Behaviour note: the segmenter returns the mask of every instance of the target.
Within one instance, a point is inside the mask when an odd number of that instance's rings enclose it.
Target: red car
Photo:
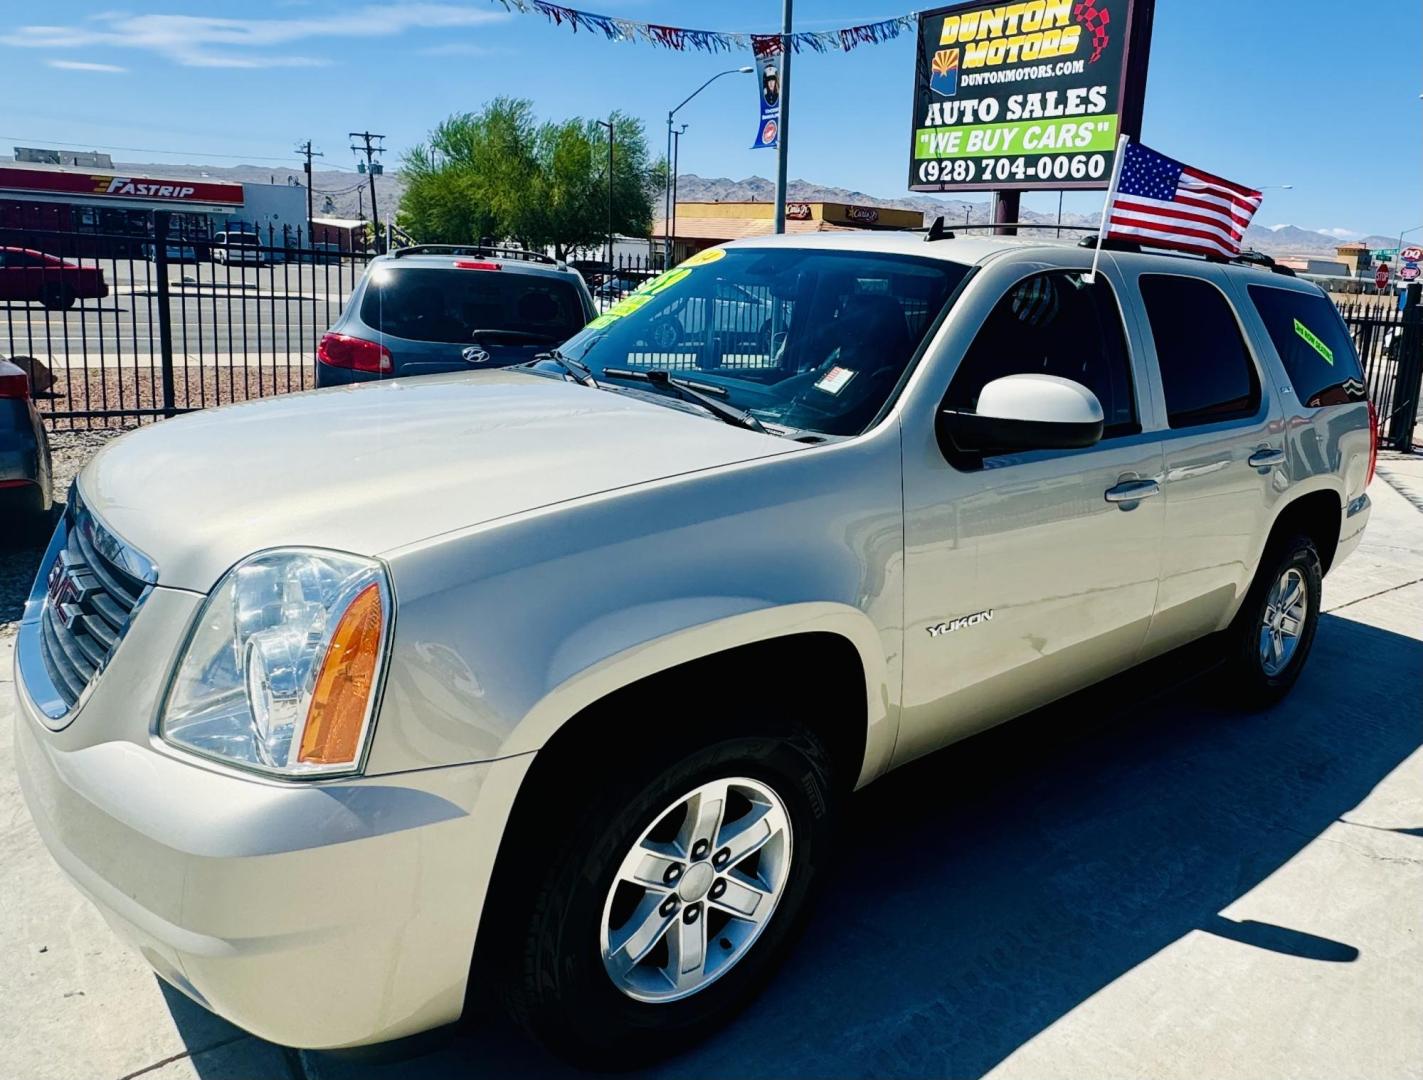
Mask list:
[[[25,248],[0,246],[0,301],[38,301],[51,310],[66,310],[72,307],[77,299],[99,299],[108,296],[108,286],[100,269]]]

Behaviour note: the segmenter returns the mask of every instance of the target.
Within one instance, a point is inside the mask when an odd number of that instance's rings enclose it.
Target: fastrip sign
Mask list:
[[[176,203],[241,207],[244,201],[242,184],[182,179],[169,179],[109,174],[91,174],[34,169],[0,168],[0,192],[13,196],[33,195],[42,197],[71,196],[83,199],[94,198],[136,201],[153,204]]]

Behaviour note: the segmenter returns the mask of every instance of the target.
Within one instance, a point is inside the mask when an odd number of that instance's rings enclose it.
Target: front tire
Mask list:
[[[1227,634],[1227,660],[1230,685],[1238,700],[1247,708],[1262,708],[1277,703],[1288,693],[1298,679],[1313,644],[1322,604],[1322,564],[1313,540],[1303,535],[1267,549],[1252,586]]]
[[[634,767],[579,807],[563,848],[549,861],[505,984],[505,999],[514,1020],[559,1055],[584,1066],[626,1068],[684,1049],[749,1002],[791,943],[830,854],[834,797],[829,757],[819,741],[804,731],[785,737],[750,736],[726,739],[671,760]]]
[[[77,297],[74,289],[66,284],[49,284],[44,287],[41,296],[41,303],[47,309],[53,311],[62,311],[71,309],[75,304]]]

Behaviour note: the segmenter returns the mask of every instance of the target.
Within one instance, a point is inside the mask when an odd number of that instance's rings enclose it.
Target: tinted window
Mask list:
[[[1170,427],[1179,428],[1253,415],[1260,401],[1259,382],[1234,313],[1223,293],[1208,281],[1172,275],[1142,275],[1139,282],[1158,357]]]
[[[1079,272],[1059,271],[1034,275],[1014,285],[995,306],[964,357],[946,395],[945,407],[974,412],[981,388],[991,380],[1014,374],[1047,374],[1069,379],[1088,387],[1097,397],[1104,411],[1104,438],[1139,432],[1127,344],[1120,312],[1109,284],[1101,277],[1089,287]]]
[[[1281,359],[1300,402],[1308,407],[1363,401],[1367,396],[1356,351],[1336,306],[1323,296],[1252,284],[1248,292]]]
[[[501,338],[505,342],[560,343],[575,334],[586,320],[577,288],[567,279],[526,273],[471,269],[406,267],[394,269],[383,266],[372,272],[360,309],[360,320],[378,332],[413,340],[465,344],[480,339]]]
[[[650,370],[666,370],[754,416],[768,426],[848,436],[866,429],[890,399],[923,340],[969,268],[942,259],[809,248],[746,248],[706,250],[643,286],[593,322],[563,349],[589,366],[600,380],[634,390],[648,385],[637,376]]]

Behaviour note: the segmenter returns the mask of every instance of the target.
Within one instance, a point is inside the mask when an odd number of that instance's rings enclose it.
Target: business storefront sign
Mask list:
[[[76,201],[101,200],[196,206],[241,207],[244,201],[242,185],[187,179],[168,179],[109,174],[96,174],[38,169],[0,168],[0,192],[10,195],[27,195],[44,198],[68,196]]]
[[[920,13],[909,187],[918,191],[1107,188],[1118,135],[1138,136],[1154,0],[1032,0],[1010,3],[972,1]]]

